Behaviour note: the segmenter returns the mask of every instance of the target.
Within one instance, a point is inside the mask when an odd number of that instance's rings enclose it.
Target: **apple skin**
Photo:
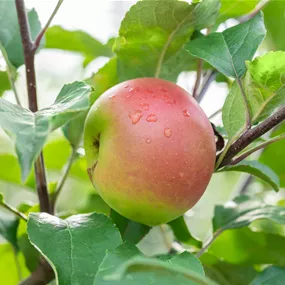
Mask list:
[[[190,94],[176,84],[156,78],[138,78],[121,83],[106,91],[94,104],[88,114],[85,125],[84,143],[90,179],[102,198],[109,206],[122,215],[132,220],[149,226],[153,226],[168,222],[178,217],[194,206],[204,193],[214,170],[216,149],[214,133],[208,119],[203,111]]]

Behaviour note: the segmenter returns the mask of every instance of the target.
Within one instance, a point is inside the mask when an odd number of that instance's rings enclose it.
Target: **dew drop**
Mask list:
[[[140,104],[140,106],[146,111],[150,110],[149,109],[149,104],[145,103]]]
[[[154,91],[148,88],[147,87],[146,92],[147,92],[151,94],[155,93],[154,92]]]
[[[129,87],[129,85],[125,85],[122,87],[127,88]]]
[[[131,93],[137,92],[141,89],[138,87],[134,87],[136,88],[130,88],[129,91]]]
[[[172,130],[168,128],[167,127],[164,131],[164,135],[168,138],[170,138],[172,134]]]
[[[142,111],[140,110],[133,110],[135,111],[131,111],[129,114],[129,118],[132,120],[132,124],[136,124],[138,121],[139,123],[139,121],[143,115]]]
[[[179,175],[182,179],[184,177],[184,173],[182,172],[180,172]]]
[[[186,110],[183,110],[183,115],[186,117],[190,117],[190,112],[189,114],[188,110],[184,109]]]
[[[110,99],[114,99],[117,95],[118,94],[114,94],[108,97]]]
[[[147,141],[146,142],[149,144],[153,141],[149,138],[145,140]]]
[[[157,120],[157,116],[153,114],[151,114],[146,118],[147,122],[156,122]]]
[[[167,95],[164,95],[163,100],[164,98],[164,100],[167,104],[171,104],[171,105],[176,103],[176,100],[171,97]]]

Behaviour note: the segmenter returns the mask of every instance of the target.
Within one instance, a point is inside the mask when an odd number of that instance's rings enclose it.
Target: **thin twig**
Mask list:
[[[72,152],[62,172],[62,174],[58,182],[53,196],[51,201],[52,213],[54,213],[56,203],[58,198],[60,194],[64,184],[68,176],[72,165],[74,161],[78,155],[77,150],[77,148],[74,148],[73,147]]]
[[[229,164],[230,165],[234,165],[245,159],[247,157],[253,153],[273,143],[281,140],[285,138],[285,134],[281,134],[283,135],[277,136],[275,137],[258,145],[258,146],[253,147],[250,149],[244,152],[240,155],[232,160]]]
[[[240,188],[237,192],[238,195],[246,194],[248,187],[251,183],[253,180],[253,176],[251,175],[247,175],[246,179],[243,182]]]
[[[198,253],[197,251],[196,257],[199,258],[201,257],[210,246],[217,238],[223,231],[221,228],[220,230],[218,230],[214,233],[212,238],[207,242],[206,243],[203,247]]]
[[[20,103],[19,97],[15,84],[16,79],[14,76],[15,71],[12,69],[15,69],[13,65],[11,63],[9,59],[6,51],[0,43],[0,49],[2,53],[4,59],[6,63],[7,69],[8,78],[16,100],[16,103],[21,106],[21,101]]]
[[[192,93],[193,98],[197,99],[198,95],[199,97],[198,91],[199,89],[202,76],[203,68],[203,61],[202,59],[198,59],[197,64],[197,70],[196,79],[193,90],[193,95]]]
[[[63,0],[59,0],[55,8],[47,22],[43,29],[40,32],[37,36],[35,40],[33,48],[34,52],[37,50],[44,35],[51,23],[56,14],[60,7],[63,2]]]
[[[253,18],[268,4],[270,0],[263,0],[265,1],[260,1],[257,5],[253,11],[248,14],[241,17],[240,16],[239,22],[242,23],[243,23]]]
[[[239,137],[229,148],[226,154],[220,164],[219,167],[220,168],[224,166],[229,164],[233,158],[250,144],[255,140],[260,137],[279,124],[283,121],[285,120],[285,106],[283,106],[276,112],[268,118],[254,128],[248,130],[244,132],[245,133]],[[218,160],[219,158],[219,154],[217,158]]]
[[[2,202],[1,200],[0,206],[1,206],[9,211],[22,219],[27,222],[27,216],[22,213],[12,206],[8,204],[4,199]]]
[[[211,71],[211,73],[209,75],[202,84],[201,90],[200,90],[198,98],[197,96],[197,101],[200,102],[201,102],[205,95],[209,87],[214,80],[215,80],[217,73],[216,71]]]
[[[39,265],[34,272],[32,272],[30,276],[26,279],[21,282],[20,285],[45,285],[47,284],[54,279],[54,275],[53,271],[51,267],[46,261],[42,259]]]
[[[216,111],[211,115],[209,116],[209,120],[213,119],[215,116],[222,112],[222,108],[220,108],[220,109]]]

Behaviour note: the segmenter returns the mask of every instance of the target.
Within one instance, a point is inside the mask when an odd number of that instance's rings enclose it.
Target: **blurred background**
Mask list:
[[[120,23],[127,11],[136,1],[76,0],[65,0],[52,22],[52,26],[59,26],[70,31],[84,31],[104,44],[111,38],[117,36]],[[84,68],[83,62],[85,58],[81,53],[49,48],[43,48],[36,54],[36,70],[40,108],[50,105],[53,101],[64,84],[74,81],[88,78],[108,61],[109,57],[99,57],[93,60]],[[211,221],[215,205],[224,203],[241,191],[245,183],[250,183],[250,192],[260,194],[266,186],[255,180],[248,181],[248,175],[232,172],[227,172],[214,175],[205,194],[197,205],[186,214],[187,223],[193,234],[203,240],[207,239],[211,233]],[[23,202],[37,203],[37,196],[33,189],[34,185],[32,174],[25,185],[20,184],[20,169],[18,165],[12,140],[0,129],[0,189],[8,202],[15,206]],[[85,160],[83,156],[74,164],[69,178],[59,199],[57,211],[65,215],[72,214],[72,210],[76,209],[83,212],[89,212],[95,210],[106,211],[106,206],[96,194],[87,176]],[[68,143],[59,130],[50,136],[44,152],[49,181],[56,181],[64,164],[68,157],[71,150]],[[173,241],[173,236],[167,227],[163,234],[160,228],[154,228],[144,239],[140,244],[141,249],[147,254],[153,254],[164,253],[168,251],[168,244]],[[228,84],[214,81],[200,104],[208,116],[219,110],[222,106],[228,91]],[[31,9],[35,8],[42,26],[46,23],[58,1],[32,1],[26,0],[27,7]],[[27,107],[24,67],[22,66],[19,70],[16,86],[20,95],[21,102]],[[183,72],[180,76],[177,83],[192,93],[196,72]],[[272,191],[268,191],[266,195],[267,202],[274,203],[282,198],[285,192],[281,191],[277,194],[271,195]],[[218,30],[220,31],[238,22],[234,20],[228,20],[225,25],[221,25]],[[4,93],[5,98],[15,102],[11,90]],[[212,121],[218,126],[221,122],[221,116],[217,115]],[[0,70],[5,70],[5,61],[0,57]],[[257,54],[264,54],[270,45],[261,48]]]

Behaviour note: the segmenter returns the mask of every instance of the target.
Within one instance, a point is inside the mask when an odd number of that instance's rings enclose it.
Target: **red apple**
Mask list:
[[[106,91],[93,105],[86,120],[84,141],[89,175],[96,189],[108,205],[122,215],[132,220],[151,226],[168,222],[178,217],[194,206],[204,193],[214,170],[216,149],[213,131],[208,119],[203,111],[192,97],[185,90],[173,83],[164,80],[153,78],[138,78],[121,83]]]

